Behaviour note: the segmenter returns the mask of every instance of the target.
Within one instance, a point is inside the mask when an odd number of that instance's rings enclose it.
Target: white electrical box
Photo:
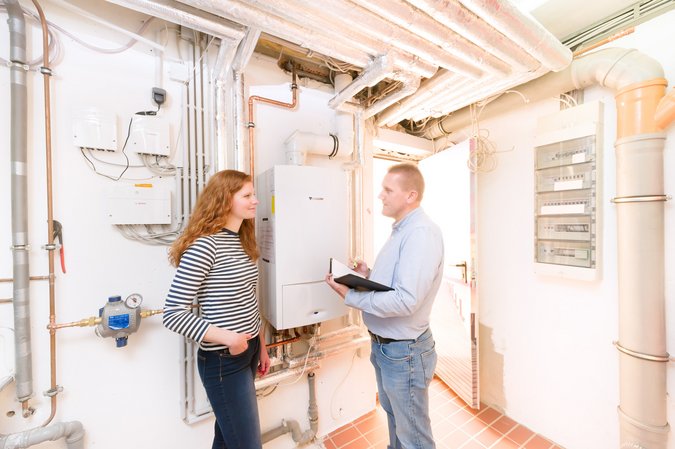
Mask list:
[[[117,151],[117,118],[115,114],[95,108],[89,108],[77,112],[73,120],[73,143],[76,147],[107,151]]]
[[[131,127],[129,140],[127,144],[128,149],[136,153],[163,156],[170,156],[170,127],[168,122],[164,117],[134,115]]]
[[[602,102],[590,102],[538,119],[534,162],[535,203],[534,250],[535,273],[584,280],[595,280],[599,271],[601,218],[600,205],[602,138]]]
[[[136,184],[132,185],[115,185],[110,187],[107,192],[107,215],[111,224],[118,225],[145,224],[171,224],[171,193],[168,187],[151,184]]]
[[[258,176],[256,188],[260,202],[257,219],[257,238],[261,252],[261,295],[262,313],[272,326],[279,330],[307,325],[335,318],[346,314],[348,310],[343,301],[323,280],[329,269],[329,261],[331,257],[347,262],[349,245],[349,183],[347,174],[340,169],[321,167],[284,165],[275,167]]]

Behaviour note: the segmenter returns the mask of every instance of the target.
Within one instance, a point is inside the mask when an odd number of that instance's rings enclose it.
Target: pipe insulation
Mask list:
[[[30,325],[29,266],[28,217],[27,206],[28,202],[27,129],[27,72],[25,68],[26,62],[26,28],[23,12],[17,0],[6,1],[10,38],[10,61],[11,131],[11,205],[12,227],[13,281],[13,300],[15,343],[15,367],[16,397],[19,402],[26,402],[33,394],[31,336]]]
[[[192,29],[218,38],[224,41],[229,40],[233,42],[238,43],[244,36],[245,31],[243,27],[237,24],[224,22],[221,18],[205,12],[191,6],[171,0],[107,0],[108,2],[155,17],[159,18],[168,22],[187,27]]]
[[[633,49],[609,48],[586,54],[575,60],[563,71],[549,73],[532,81],[512,89],[520,93],[530,102],[538,101],[556,94],[590,86],[596,84],[618,90],[637,82],[664,77],[664,72],[660,64],[652,58]],[[432,122],[423,137],[433,139],[452,133],[456,133],[471,125],[471,112],[469,107],[465,107],[444,118]],[[505,113],[523,105],[523,99],[517,95],[502,95],[501,97],[489,103],[481,113],[481,120]]]
[[[41,427],[22,432],[0,437],[0,449],[19,449],[26,448],[49,441],[55,441],[65,437],[66,444],[68,449],[84,449],[84,438],[85,432],[82,425],[79,421],[66,422],[56,423],[46,427]]]

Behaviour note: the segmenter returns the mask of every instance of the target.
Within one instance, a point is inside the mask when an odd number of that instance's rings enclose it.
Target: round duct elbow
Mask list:
[[[618,91],[632,84],[664,77],[664,72],[660,63],[654,59],[634,49],[608,48],[584,55],[572,63],[571,74],[575,88],[583,88],[598,84]]]

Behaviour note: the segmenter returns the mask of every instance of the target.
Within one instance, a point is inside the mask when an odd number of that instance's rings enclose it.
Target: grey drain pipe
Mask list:
[[[318,428],[318,409],[316,400],[315,373],[308,373],[309,401],[308,413],[309,417],[310,429],[302,432],[299,423],[295,420],[283,420],[281,426],[270,430],[262,434],[262,442],[265,443],[275,439],[282,435],[290,432],[293,440],[298,446],[302,446],[311,442],[315,439]]]
[[[84,449],[84,432],[82,424],[76,420],[71,422],[56,423],[42,429],[42,427],[2,437],[0,437],[0,449],[22,449],[48,441],[55,441],[66,436],[67,449]]]

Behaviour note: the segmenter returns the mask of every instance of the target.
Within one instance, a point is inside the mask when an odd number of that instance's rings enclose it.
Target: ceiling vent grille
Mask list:
[[[561,42],[572,50],[576,50],[583,46],[589,46],[605,38],[625,29],[639,24],[675,8],[675,0],[643,0],[608,17],[601,21],[594,24],[563,39]]]

